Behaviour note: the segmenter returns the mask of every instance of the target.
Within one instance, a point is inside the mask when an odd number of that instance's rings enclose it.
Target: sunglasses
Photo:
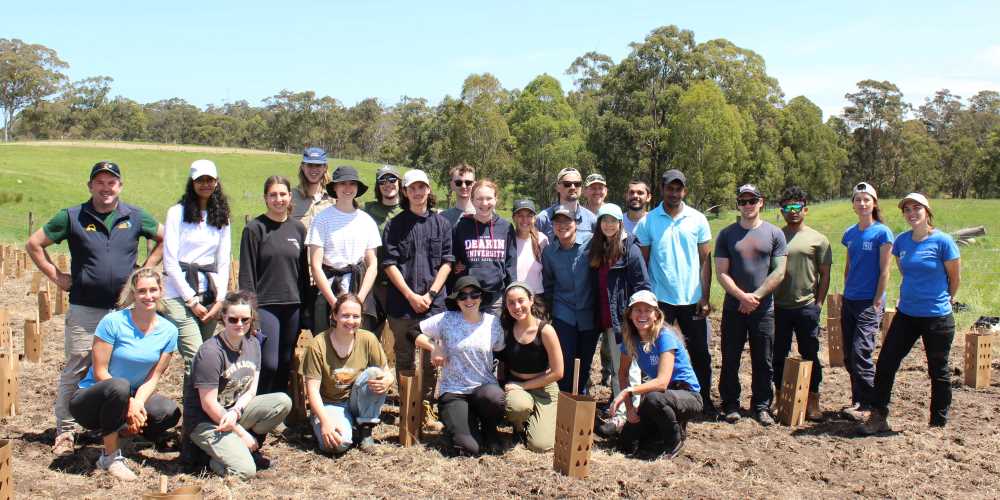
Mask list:
[[[483,292],[477,291],[472,291],[470,292],[461,292],[456,295],[456,299],[459,301],[470,300],[468,299],[476,300],[481,298]]]
[[[393,177],[384,177],[378,180],[377,179],[377,184],[380,185],[392,184],[397,182],[399,178]]]
[[[740,206],[754,205],[760,201],[760,198],[749,198],[747,199],[737,199],[737,204]]]
[[[472,186],[475,182],[476,181],[468,180],[454,180],[453,183],[456,187],[468,187]]]
[[[252,317],[240,317],[228,316],[226,319],[227,323],[232,325],[241,324],[248,324],[252,321]]]
[[[565,188],[577,187],[578,188],[582,186],[582,181],[575,181],[577,182],[569,181],[563,181],[561,185]]]
[[[801,212],[805,205],[800,203],[792,203],[781,206],[781,210],[786,213]]]

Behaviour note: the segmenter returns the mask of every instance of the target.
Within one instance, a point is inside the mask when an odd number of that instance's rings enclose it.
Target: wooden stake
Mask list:
[[[159,477],[159,490],[161,494],[166,494],[168,490],[167,491],[168,483],[168,479],[166,475],[162,474]]]
[[[580,359],[575,357],[574,362],[574,368],[573,379],[572,394],[577,396],[578,392],[578,386],[580,366]]]

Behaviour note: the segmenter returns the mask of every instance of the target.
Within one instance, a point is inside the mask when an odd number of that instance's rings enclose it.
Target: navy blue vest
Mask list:
[[[98,214],[89,200],[83,204],[69,208],[69,232],[68,243],[71,255],[71,266],[72,286],[69,296],[69,303],[79,305],[107,309],[114,308],[122,288],[135,268],[138,254],[138,243],[141,232],[141,212],[138,208],[119,201],[117,209],[118,213],[110,232],[104,224],[104,215]]]

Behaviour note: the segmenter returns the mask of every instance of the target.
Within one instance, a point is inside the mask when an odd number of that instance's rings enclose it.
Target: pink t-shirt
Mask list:
[[[539,294],[544,291],[542,279],[542,266],[540,259],[536,259],[533,252],[530,238],[526,239],[516,238],[516,280],[526,282],[533,293]],[[540,249],[544,250],[548,243],[548,238],[542,233],[538,233]]]

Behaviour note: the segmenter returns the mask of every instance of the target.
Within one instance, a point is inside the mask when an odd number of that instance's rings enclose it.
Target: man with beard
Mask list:
[[[625,193],[626,207],[626,213],[623,219],[623,224],[627,233],[631,234],[635,234],[635,226],[647,215],[647,207],[651,199],[651,191],[648,185],[644,181],[638,180],[631,180],[628,185]]]
[[[390,165],[384,165],[376,172],[376,185],[375,194],[376,200],[367,202],[362,209],[373,218],[378,226],[381,235],[387,221],[396,215],[402,210],[400,206],[400,177],[397,169]],[[386,297],[389,283],[384,271],[381,266],[372,291],[376,304],[376,324],[372,332],[381,339],[381,331],[386,319]],[[384,246],[380,246],[377,251],[379,262],[384,261]]]
[[[599,173],[593,173],[587,176],[585,183],[586,194],[583,203],[586,208],[596,215],[600,208],[605,202],[608,192],[606,181],[603,175]]]
[[[296,219],[301,221],[309,213],[310,217],[303,222],[308,230],[312,218],[322,210],[333,203],[325,189],[330,180],[328,172],[327,155],[323,149],[316,147],[308,147],[304,151],[298,174],[299,184],[292,192],[293,209],[292,216]]]
[[[687,193],[686,178],[681,171],[673,169],[663,173],[661,184],[662,202],[636,224],[635,233],[647,262],[653,289],[667,323],[677,323],[684,337],[699,384],[705,417],[716,418],[717,412],[711,400],[711,356],[709,348],[710,332],[707,317],[711,311],[710,294],[712,272],[710,243],[711,231],[706,216],[683,202]],[[633,202],[630,194],[630,215]],[[630,192],[636,185],[631,183]]]
[[[580,194],[583,183],[582,176],[578,170],[572,167],[563,169],[557,174],[556,190],[558,194],[558,202],[539,213],[536,218],[536,226],[540,232],[544,233],[550,242],[556,242],[556,236],[553,229],[553,216],[557,209],[564,208],[570,212],[576,222],[576,238],[578,242],[589,239],[592,235],[596,219],[595,214],[579,203]]]

